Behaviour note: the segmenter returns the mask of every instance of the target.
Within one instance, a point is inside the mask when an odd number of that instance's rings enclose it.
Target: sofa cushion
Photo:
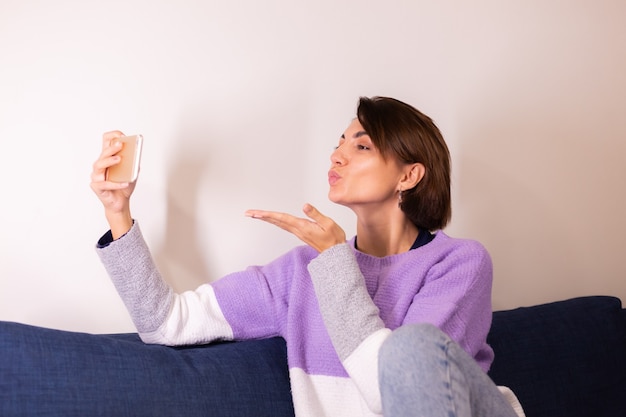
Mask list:
[[[496,384],[510,387],[518,397],[528,417],[566,416],[571,417],[593,417],[625,415],[623,397],[626,392],[626,330],[621,303],[618,298],[603,296],[577,298],[530,307],[495,312],[488,341],[495,351],[495,359],[489,373]]]
[[[136,334],[106,335],[94,335],[54,330],[13,323],[0,322],[0,351],[3,356],[0,362],[0,416],[116,416],[186,416],[293,416],[293,407],[291,398],[284,340],[278,338],[240,343],[220,343],[202,346],[178,348],[143,344]]]

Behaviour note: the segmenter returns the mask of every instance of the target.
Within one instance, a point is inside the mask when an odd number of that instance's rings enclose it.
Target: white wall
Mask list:
[[[177,289],[187,289],[253,263],[265,263],[300,242],[283,232],[242,216],[247,207],[299,212],[303,202],[312,202],[354,234],[353,217],[346,209],[327,203],[325,175],[332,147],[353,116],[359,95],[389,95],[409,102],[433,117],[447,138],[454,160],[454,216],[448,234],[479,239],[489,248],[495,263],[494,308],[501,309],[582,295],[611,294],[626,300],[624,253],[626,246],[625,196],[626,162],[626,26],[626,3],[619,1],[572,2],[567,0],[510,2],[486,1],[277,1],[156,1],[0,0],[0,138],[3,149],[0,167],[2,238],[0,242],[0,319],[87,332],[133,331],[132,325],[92,248],[106,228],[101,206],[89,188],[90,167],[99,152],[101,132],[113,129],[145,135],[142,171],[133,200],[133,214],[140,222],[158,264]]]

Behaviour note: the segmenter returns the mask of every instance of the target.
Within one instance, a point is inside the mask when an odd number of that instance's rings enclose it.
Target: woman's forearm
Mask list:
[[[133,220],[129,209],[119,212],[111,213],[106,211],[105,216],[110,228],[112,234],[113,240],[116,240],[127,233],[131,228],[133,224]]]

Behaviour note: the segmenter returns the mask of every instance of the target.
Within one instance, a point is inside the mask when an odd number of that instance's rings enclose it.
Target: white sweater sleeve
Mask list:
[[[122,237],[103,246],[97,247],[97,252],[114,285],[127,308],[142,340],[147,343],[171,345],[185,345],[211,342],[217,340],[232,340],[232,330],[223,315],[210,284],[201,285],[196,291],[188,291],[182,294],[176,294],[162,278],[153,260],[148,247],[136,221],[130,231]]]
[[[369,408],[376,413],[382,413],[382,409],[378,377],[378,353],[383,343],[391,333],[385,326],[379,315],[379,310],[374,303],[368,293],[363,275],[356,260],[354,253],[347,243],[333,247],[323,252],[309,264],[309,269],[324,322],[333,344],[344,367],[360,391]]]

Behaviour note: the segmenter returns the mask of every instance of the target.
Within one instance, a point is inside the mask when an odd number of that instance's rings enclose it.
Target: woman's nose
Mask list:
[[[330,159],[333,165],[344,165],[346,160],[345,156],[342,151],[340,146],[339,146],[335,148],[335,149],[331,154]]]

